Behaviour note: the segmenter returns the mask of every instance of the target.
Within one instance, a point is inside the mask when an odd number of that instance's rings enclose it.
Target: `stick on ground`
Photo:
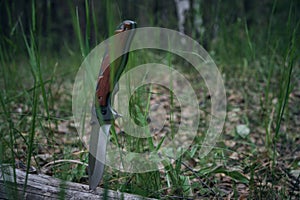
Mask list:
[[[13,178],[13,169],[10,167],[5,167],[0,170],[0,199],[10,199],[16,197],[19,199],[28,199],[32,200],[49,199],[70,199],[74,200],[85,199],[118,199],[131,200],[150,199],[136,195],[109,190],[104,189],[99,187],[94,191],[89,190],[88,185],[70,182],[65,182],[59,179],[49,176],[42,174],[29,174],[28,179],[27,185],[25,193],[24,198],[22,197],[25,180],[26,173],[16,168],[16,180],[17,184],[14,183]]]

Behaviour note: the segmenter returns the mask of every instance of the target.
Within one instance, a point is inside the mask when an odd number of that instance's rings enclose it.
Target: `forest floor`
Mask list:
[[[279,134],[275,137],[277,114],[279,100],[275,93],[269,93],[269,112],[267,112],[262,104],[266,98],[263,91],[257,88],[264,88],[266,83],[245,76],[238,80],[226,78],[224,80],[227,98],[227,117],[223,131],[212,151],[205,158],[200,158],[199,153],[206,127],[205,123],[209,120],[210,104],[204,105],[209,99],[209,95],[205,93],[201,97],[203,101],[199,101],[200,108],[204,111],[201,116],[205,120],[200,123],[199,134],[192,144],[179,160],[175,161],[171,166],[162,168],[158,171],[141,174],[124,173],[106,166],[104,179],[99,186],[115,190],[139,194],[149,197],[171,199],[223,198],[228,199],[281,199],[285,198],[298,199],[300,194],[300,81],[296,80],[289,94],[289,100],[280,127]],[[66,180],[88,184],[87,165],[88,152],[77,133],[72,116],[71,108],[73,80],[74,72],[62,78],[63,74],[56,75],[45,87],[49,93],[49,110],[51,118],[49,120],[45,119],[46,111],[42,102],[43,96],[39,96],[40,102],[38,106],[37,124],[35,132],[33,153],[31,159],[31,166],[39,172]],[[12,110],[11,118],[16,125],[16,130],[21,130],[15,138],[15,148],[17,168],[21,168],[25,166],[28,147],[24,141],[30,136],[31,109],[30,104],[17,100],[7,103],[7,108]],[[152,87],[150,105],[163,105],[166,111],[171,110],[170,101],[170,94],[163,89]],[[166,122],[162,132],[153,136],[156,146],[164,136],[169,134],[172,130],[170,122]],[[121,145],[126,143],[126,134],[122,134],[122,129],[115,128]],[[180,120],[180,113],[176,119]],[[295,72],[300,72],[296,67]]]

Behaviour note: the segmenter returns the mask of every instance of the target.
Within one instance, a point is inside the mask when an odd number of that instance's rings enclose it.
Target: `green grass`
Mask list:
[[[198,96],[201,110],[205,111],[201,118],[199,132],[192,146],[177,160],[158,171],[135,174],[120,172],[107,166],[102,187],[137,194],[144,196],[164,199],[206,197],[223,198],[231,194],[236,200],[248,189],[247,198],[252,199],[286,199],[299,197],[299,177],[292,178],[292,170],[299,170],[300,158],[294,153],[299,146],[299,101],[295,92],[299,92],[299,23],[297,19],[298,4],[292,0],[283,18],[279,13],[281,2],[275,0],[271,5],[266,26],[252,25],[247,24],[247,16],[243,16],[228,24],[226,20],[226,12],[217,12],[219,19],[219,35],[211,42],[209,50],[224,77],[228,98],[228,113],[223,135],[219,139],[215,148],[203,159],[198,155],[209,118],[210,108],[209,98],[205,90]],[[29,22],[25,24],[22,16],[13,16],[13,8],[6,2],[1,2],[6,10],[10,37],[0,31],[0,77],[0,162],[2,173],[4,164],[9,164],[15,169],[16,162],[24,162],[27,174],[25,183],[28,178],[29,168],[33,166],[40,170],[49,162],[59,160],[76,160],[87,164],[87,152],[78,137],[72,120],[71,105],[72,85],[77,70],[83,60],[93,48],[106,37],[113,34],[115,28],[121,21],[122,12],[116,3],[107,0],[102,4],[106,10],[117,10],[117,14],[104,12],[105,26],[100,26],[102,19],[98,19],[96,2],[84,0],[84,10],[71,1],[67,2],[71,24],[76,37],[71,43],[69,38],[63,38],[59,49],[52,48],[51,42],[55,43],[55,36],[51,37],[51,29],[54,23],[49,15],[45,27],[49,34],[47,40],[42,35],[42,27],[38,14],[40,3],[31,0]],[[176,107],[177,100],[173,93],[158,93],[164,89],[154,85],[138,88],[132,98],[130,109],[137,123],[146,125],[150,107],[154,97],[152,92],[156,90],[155,99],[169,94],[170,122],[169,135],[176,134],[176,122],[172,114]],[[156,61],[179,68],[192,80],[194,71],[187,69],[187,65],[174,55],[162,52],[142,50],[130,53],[127,70],[140,64]],[[66,181],[73,181],[87,184],[86,165],[65,161],[47,168],[46,173]],[[166,136],[161,138],[157,145],[152,138],[143,139],[121,134],[115,128],[112,132],[112,143],[135,152],[141,152],[158,150]],[[250,135],[244,138],[238,135],[235,128],[237,124],[246,124],[250,129]],[[5,187],[15,191],[17,185],[6,182]],[[9,192],[13,200],[18,193]],[[151,22],[155,26],[155,16],[151,16]],[[199,82],[196,87],[202,88],[204,84]],[[63,189],[60,194],[63,200],[65,194]],[[14,170],[11,179],[16,182]],[[52,8],[50,4],[46,4],[49,12]],[[50,155],[43,159],[41,155]]]

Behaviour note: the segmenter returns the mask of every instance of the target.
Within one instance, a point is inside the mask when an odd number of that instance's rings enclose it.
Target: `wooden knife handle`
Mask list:
[[[122,55],[121,57],[117,58],[114,62],[110,64],[110,57],[108,51],[107,52],[102,62],[100,71],[101,73],[98,79],[97,87],[96,92],[96,96],[98,103],[99,106],[103,107],[108,106],[109,102],[109,97],[115,85],[118,81],[127,63],[128,57],[128,53],[127,53],[129,49],[125,48],[129,48],[131,41],[132,37],[133,36],[128,33],[127,34],[123,33],[121,36],[120,41],[116,41],[116,45],[120,48],[126,53]],[[126,20],[120,24],[115,32],[115,34],[121,33],[126,31],[129,30],[136,28],[136,22],[128,20]]]

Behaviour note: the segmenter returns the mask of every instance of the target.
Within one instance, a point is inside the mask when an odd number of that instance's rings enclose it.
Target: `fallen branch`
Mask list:
[[[98,188],[94,191],[89,190],[88,185],[64,181],[53,177],[42,174],[29,174],[28,179],[27,186],[25,190],[25,193],[23,192],[24,188],[25,177],[26,173],[16,168],[16,183],[14,183],[13,172],[13,168],[7,166],[0,168],[0,199],[28,199],[32,200],[45,199],[70,199],[74,200],[85,199],[122,199],[127,200],[136,199],[134,200],[143,199],[150,199],[136,195]]]

